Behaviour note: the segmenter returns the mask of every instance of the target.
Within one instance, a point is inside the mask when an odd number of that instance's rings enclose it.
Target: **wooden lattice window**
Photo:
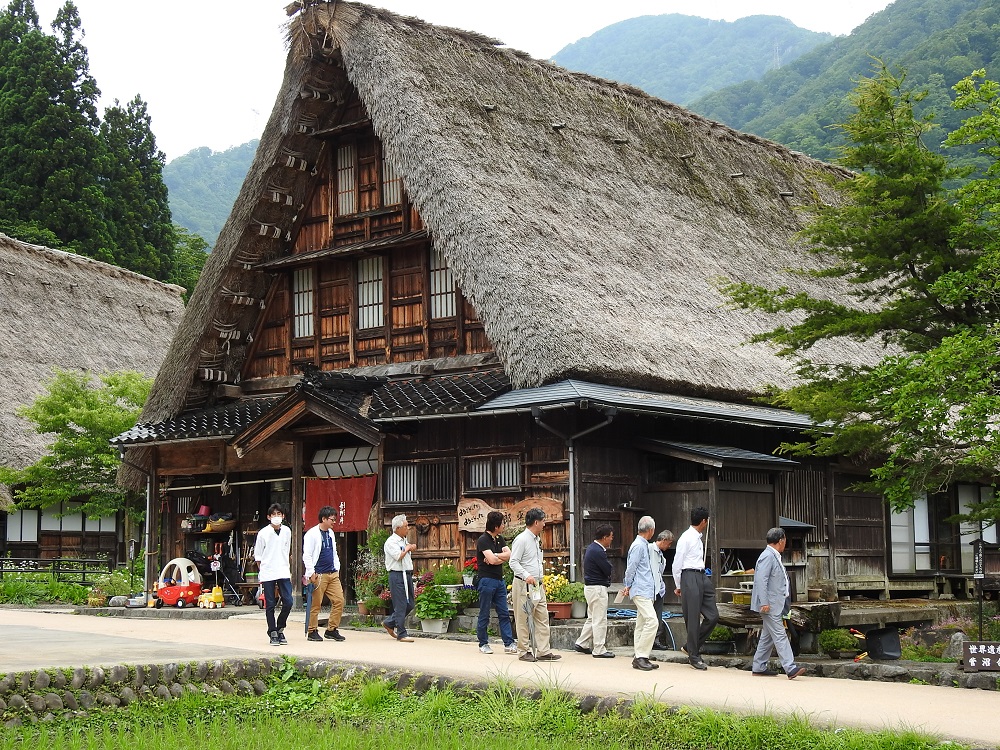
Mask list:
[[[314,329],[314,277],[312,268],[303,268],[293,271],[293,338],[312,337]]]
[[[381,168],[382,172],[382,202],[383,206],[390,206],[402,204],[402,181],[394,166],[383,153]]]
[[[337,215],[342,216],[357,213],[357,147],[353,144],[346,144],[338,147],[336,154],[336,199]]]
[[[495,456],[493,457],[471,458],[466,461],[466,468],[465,485],[466,491],[481,491],[485,490],[516,489],[521,486],[521,473],[520,460],[518,456]]]
[[[454,278],[452,271],[437,248],[432,247],[430,251],[430,301],[431,319],[449,318],[456,316],[456,294]]]
[[[360,259],[357,264],[358,329],[372,328],[384,325],[384,289],[383,285],[384,263],[381,256]]]
[[[386,464],[384,476],[384,502],[388,505],[411,505],[435,503],[456,504],[455,481],[455,459],[445,459],[432,461],[392,464]]]

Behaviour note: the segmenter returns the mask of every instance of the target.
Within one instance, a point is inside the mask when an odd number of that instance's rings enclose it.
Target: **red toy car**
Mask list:
[[[182,608],[188,605],[195,606],[201,593],[201,577],[194,563],[186,558],[174,558],[164,567],[157,582],[156,602],[154,606],[158,608],[167,605]]]

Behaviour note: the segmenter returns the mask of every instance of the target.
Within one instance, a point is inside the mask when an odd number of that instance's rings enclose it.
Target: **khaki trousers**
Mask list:
[[[588,615],[580,636],[576,644],[585,648],[592,648],[593,654],[600,654],[606,652],[608,591],[607,587],[599,585],[586,585],[583,590],[587,604]]]
[[[339,576],[339,572],[332,573],[314,574],[312,599],[309,615],[308,628],[310,632],[317,630],[319,614],[325,598],[329,598],[331,605],[330,615],[327,630],[332,630],[339,627],[341,621],[345,600],[342,586]]]
[[[634,658],[649,658],[650,656],[657,629],[657,620],[652,598],[637,596],[632,598],[637,610],[637,617],[634,635]]]
[[[528,652],[531,648],[529,637],[529,617],[524,608],[525,601],[529,603],[534,632],[535,656],[541,656],[551,653],[549,629],[549,621],[544,588],[540,585],[534,588],[542,593],[540,601],[532,601],[528,595],[526,582],[515,577],[512,584],[512,602],[514,610],[518,651]]]

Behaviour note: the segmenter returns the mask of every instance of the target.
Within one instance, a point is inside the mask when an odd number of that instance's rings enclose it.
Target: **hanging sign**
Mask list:
[[[504,514],[504,525],[524,524],[524,517],[528,510],[537,507],[542,509],[545,514],[546,523],[564,521],[564,515],[563,506],[561,502],[552,498],[538,497],[533,497],[524,500],[506,509],[494,508],[483,501],[475,498],[463,498],[458,505],[458,524],[460,530],[472,533],[483,533],[486,528],[486,517],[491,511],[498,510]]]
[[[1000,671],[1000,642],[967,641],[963,643],[963,670],[967,672],[972,671]]]

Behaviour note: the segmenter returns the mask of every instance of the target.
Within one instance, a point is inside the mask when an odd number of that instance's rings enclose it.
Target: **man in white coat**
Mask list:
[[[750,609],[761,614],[762,622],[761,634],[752,664],[752,671],[755,676],[777,676],[777,672],[768,668],[768,663],[773,647],[777,652],[785,673],[791,680],[806,672],[805,668],[795,664],[793,655],[782,620],[784,615],[789,611],[791,602],[788,579],[781,558],[786,542],[785,532],[779,527],[768,530],[766,537],[767,545],[756,562]]]

